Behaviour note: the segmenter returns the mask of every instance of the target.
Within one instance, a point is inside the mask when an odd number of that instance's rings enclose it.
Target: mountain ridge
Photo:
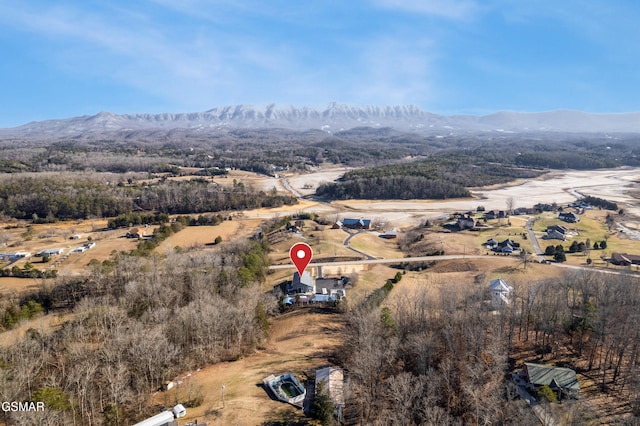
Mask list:
[[[120,114],[104,111],[91,115],[32,122],[17,127],[0,129],[0,137],[41,137],[66,136],[121,131],[182,129],[200,132],[214,132],[223,129],[242,129],[279,128],[293,130],[305,130],[318,129],[331,133],[358,127],[389,127],[399,130],[425,134],[463,134],[483,132],[542,133],[549,132],[564,133],[640,133],[640,113],[590,113],[573,110],[559,110],[529,113],[525,112],[501,111],[485,115],[441,115],[429,112],[414,105],[376,106],[352,106],[333,102],[323,109],[304,107],[281,107],[271,104],[261,107],[241,104],[216,107],[202,112],[180,113],[140,113]]]

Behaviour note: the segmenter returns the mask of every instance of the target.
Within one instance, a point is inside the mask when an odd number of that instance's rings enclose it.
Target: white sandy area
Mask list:
[[[314,194],[319,184],[326,182],[332,182],[341,177],[345,173],[354,169],[349,167],[339,167],[331,167],[314,170],[308,173],[293,175],[286,175],[290,185],[302,195],[307,195]]]
[[[385,223],[387,228],[401,228],[418,224],[428,218],[433,219],[449,213],[475,211],[480,204],[487,210],[503,210],[507,208],[507,200],[513,198],[515,208],[522,207],[531,207],[538,203],[568,203],[575,200],[579,194],[595,196],[617,202],[627,212],[625,226],[636,230],[640,225],[640,201],[632,196],[631,191],[636,190],[640,181],[640,168],[620,168],[591,171],[553,171],[536,179],[488,187],[472,189],[473,198],[444,200],[350,200],[322,203],[306,200],[295,206],[287,206],[277,209],[261,209],[245,212],[245,217],[266,218],[281,216],[299,211],[310,211],[333,218],[337,213],[340,218],[349,217],[364,217]],[[333,167],[303,174],[286,176],[290,185],[302,194],[312,194],[319,183],[338,179],[348,168]],[[279,181],[265,176],[264,181],[265,188]],[[309,184],[312,188],[304,189],[305,184]]]

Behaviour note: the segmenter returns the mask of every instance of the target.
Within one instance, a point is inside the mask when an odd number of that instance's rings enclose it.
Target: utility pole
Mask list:
[[[223,408],[225,408],[224,393],[225,389],[225,385],[223,383],[221,386],[222,403]]]

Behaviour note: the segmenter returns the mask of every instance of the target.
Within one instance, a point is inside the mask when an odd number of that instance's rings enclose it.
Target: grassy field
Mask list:
[[[350,246],[354,248],[377,258],[400,258],[404,256],[398,247],[397,239],[386,239],[379,237],[377,233],[366,232],[362,232],[354,236],[350,241]]]
[[[190,391],[203,396],[204,401],[199,407],[187,409],[187,415],[180,423],[197,419],[211,425],[254,425],[279,421],[301,421],[305,419],[301,410],[287,404],[272,399],[262,386],[262,380],[269,375],[292,372],[301,382],[318,367],[328,365],[330,359],[340,342],[344,319],[341,315],[317,309],[300,309],[282,315],[272,320],[269,338],[264,348],[253,354],[234,362],[219,363],[196,371],[186,372],[173,380],[183,382],[180,386],[167,392],[156,393],[153,397],[153,402],[172,405],[176,398],[184,400]],[[221,386],[225,385],[223,405]]]

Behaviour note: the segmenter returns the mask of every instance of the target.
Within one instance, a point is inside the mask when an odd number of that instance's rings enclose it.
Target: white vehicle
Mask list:
[[[166,426],[173,422],[174,418],[180,418],[186,416],[186,409],[182,404],[178,404],[170,411],[164,411],[154,416],[136,424],[133,426]]]

